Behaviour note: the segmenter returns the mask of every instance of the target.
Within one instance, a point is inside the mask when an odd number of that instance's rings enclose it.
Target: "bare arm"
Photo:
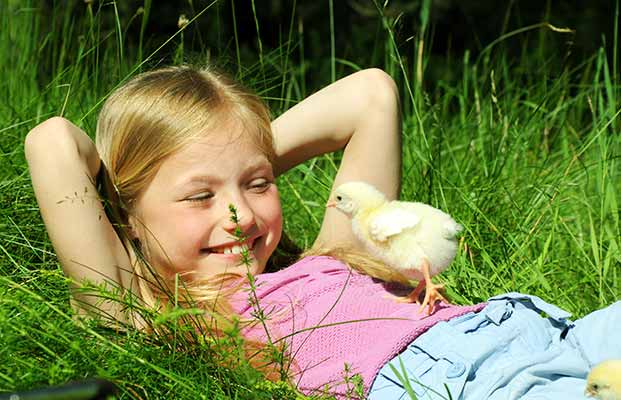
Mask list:
[[[105,213],[93,184],[101,163],[93,142],[82,130],[63,118],[55,117],[43,122],[28,133],[25,142],[25,152],[30,171],[33,186],[41,214],[51,241],[66,275],[78,284],[85,279],[98,284],[106,282],[127,288],[130,281],[131,274],[122,270],[130,267],[129,258]],[[105,303],[96,306],[103,311],[110,313],[118,319],[124,320],[120,313],[119,304]],[[92,296],[82,295],[72,304],[78,311],[83,312],[85,308],[79,306],[79,302],[87,302],[94,305],[98,300]]]
[[[393,80],[383,71],[376,69],[368,69],[349,75],[314,94],[290,109],[272,123],[276,144],[277,160],[275,168],[277,175],[315,156],[345,148],[342,161],[334,181],[332,189],[346,181],[363,180],[375,186],[391,199],[396,199],[399,195],[401,175],[401,126],[398,93]],[[326,210],[316,244],[337,245],[359,245],[351,230],[351,222],[341,213],[331,208]]]

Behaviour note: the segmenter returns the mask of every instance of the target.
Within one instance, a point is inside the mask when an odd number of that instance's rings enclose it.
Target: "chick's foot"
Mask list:
[[[436,302],[439,301],[444,301],[445,303],[449,303],[444,296],[440,293],[439,289],[443,289],[445,285],[439,284],[430,283],[426,285],[425,296],[423,301],[421,305],[418,312],[422,312],[426,306],[428,306],[427,315],[431,314]]]
[[[425,296],[422,304],[419,309],[419,313],[428,305],[427,315],[431,314],[435,304],[435,302],[439,300],[448,303],[448,302],[442,295],[438,290],[444,288],[444,285],[440,284],[434,284],[431,279],[430,270],[430,266],[428,260],[424,259],[422,265],[422,269],[424,280],[420,283],[424,282],[425,292]]]
[[[424,282],[426,281],[420,281],[415,289],[405,297],[401,297],[397,296],[395,299],[396,302],[405,303],[414,303],[420,304],[420,300],[419,299],[420,295],[425,288],[426,283]]]

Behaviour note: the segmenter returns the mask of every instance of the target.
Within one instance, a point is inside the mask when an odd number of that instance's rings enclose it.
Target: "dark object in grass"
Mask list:
[[[82,381],[75,381],[62,385],[40,388],[27,391],[13,392],[0,395],[0,400],[104,400],[117,393],[117,387],[111,382],[101,379],[89,379]]]

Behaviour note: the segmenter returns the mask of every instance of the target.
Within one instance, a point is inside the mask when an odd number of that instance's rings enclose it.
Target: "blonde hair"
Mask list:
[[[375,258],[366,251],[357,249],[352,247],[347,247],[338,246],[334,247],[313,247],[303,252],[300,258],[311,256],[328,256],[337,259],[346,264],[354,270],[362,274],[368,275],[386,282],[393,282],[405,285],[410,285],[410,281],[404,276],[398,272],[393,268],[388,267],[384,262]]]
[[[106,101],[100,113],[97,126],[96,147],[123,205],[131,210],[132,203],[148,185],[164,160],[182,147],[231,119],[241,122],[256,146],[273,162],[275,155],[268,109],[261,99],[227,76],[212,69],[197,69],[186,66],[163,68],[138,75],[114,92]]]
[[[138,75],[116,90],[107,100],[103,106],[98,119],[96,138],[96,146],[103,163],[100,179],[109,217],[128,252],[133,250],[138,260],[131,266],[138,281],[140,298],[150,307],[165,307],[177,283],[165,281],[148,263],[148,249],[142,249],[129,233],[129,217],[133,215],[137,200],[153,179],[164,160],[184,146],[208,134],[217,134],[214,128],[232,121],[242,124],[243,130],[272,163],[275,158],[275,154],[268,108],[260,98],[229,77],[211,68],[196,68],[188,66],[178,66],[158,69]],[[240,279],[239,275],[223,274],[209,280],[184,282],[184,296],[178,300],[182,303],[190,299],[208,313],[209,328],[218,330],[231,323],[232,309],[226,298],[242,284],[230,285],[231,280]],[[258,348],[256,343],[248,342],[247,351]]]

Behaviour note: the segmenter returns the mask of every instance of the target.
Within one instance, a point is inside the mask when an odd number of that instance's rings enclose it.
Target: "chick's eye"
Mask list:
[[[339,201],[343,200],[342,199],[342,196],[336,196],[336,200]]]

